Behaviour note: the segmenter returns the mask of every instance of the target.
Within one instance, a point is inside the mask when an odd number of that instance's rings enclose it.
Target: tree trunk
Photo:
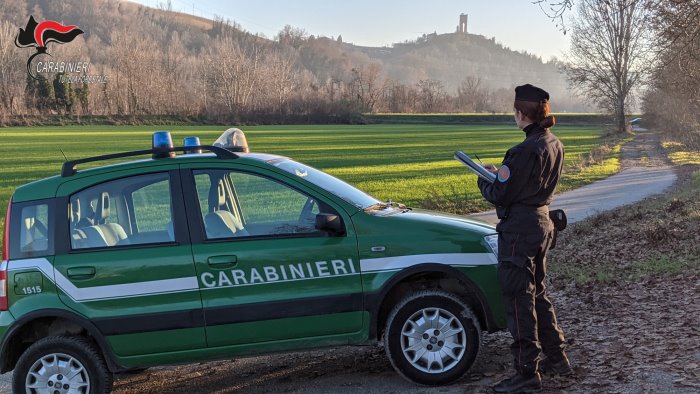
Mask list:
[[[625,103],[624,98],[620,97],[617,101],[615,111],[615,119],[617,126],[617,132],[622,134],[626,132],[625,109]]]

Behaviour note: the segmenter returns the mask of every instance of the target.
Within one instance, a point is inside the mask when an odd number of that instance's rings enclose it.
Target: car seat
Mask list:
[[[204,219],[207,238],[224,238],[236,236],[243,236],[248,235],[241,222],[236,216],[227,209],[226,202],[226,195],[223,181],[220,180],[215,189],[213,186],[210,190],[210,212],[206,215]]]
[[[127,239],[127,235],[122,226],[117,223],[106,223],[110,215],[110,200],[108,191],[101,194],[97,213],[96,211],[96,216],[99,223],[98,227],[101,229],[109,246],[113,246],[122,241]]]

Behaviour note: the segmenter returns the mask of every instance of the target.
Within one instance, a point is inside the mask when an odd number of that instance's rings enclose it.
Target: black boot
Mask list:
[[[539,363],[539,369],[543,374],[550,375],[557,375],[567,377],[572,376],[574,372],[567,357],[563,355],[563,358],[555,359],[546,358]]]
[[[538,372],[533,373],[535,374],[528,375],[524,375],[517,373],[513,376],[498,383],[493,388],[496,393],[529,393],[537,391],[541,389],[541,378]]]

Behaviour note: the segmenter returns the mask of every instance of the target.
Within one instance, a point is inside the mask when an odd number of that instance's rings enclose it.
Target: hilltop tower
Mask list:
[[[468,14],[467,14],[461,13],[463,14],[460,14],[459,24],[457,27],[457,33],[461,33],[466,34],[467,30]]]

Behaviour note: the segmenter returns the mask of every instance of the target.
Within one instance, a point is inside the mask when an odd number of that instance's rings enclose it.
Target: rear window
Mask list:
[[[54,254],[53,247],[53,221],[52,202],[48,200],[30,202],[15,204],[12,209],[11,222],[10,246],[11,246],[10,256],[13,260],[18,259],[50,255]]]

